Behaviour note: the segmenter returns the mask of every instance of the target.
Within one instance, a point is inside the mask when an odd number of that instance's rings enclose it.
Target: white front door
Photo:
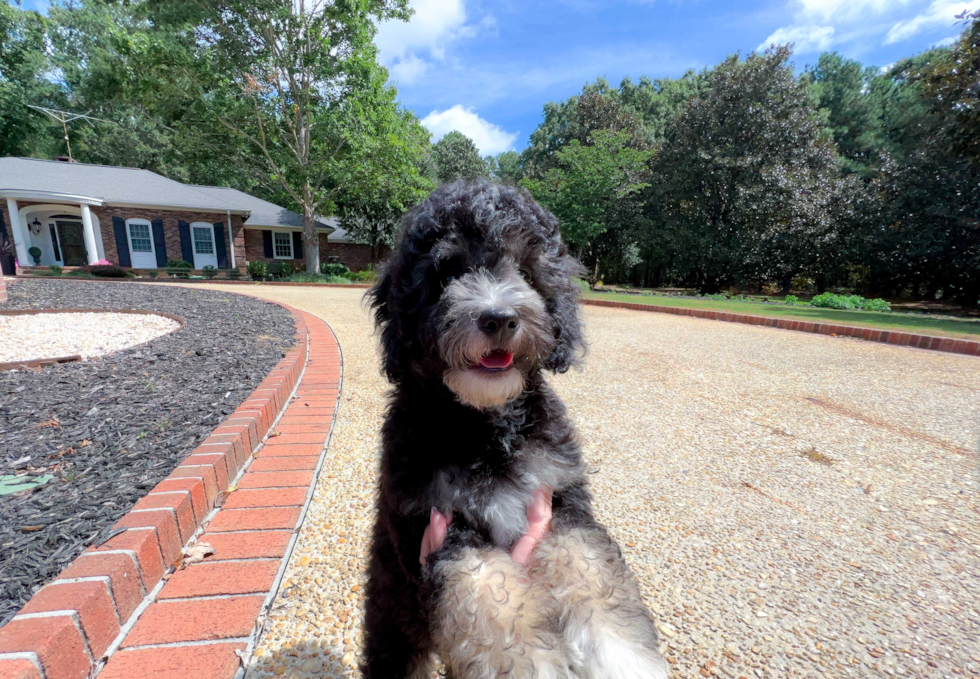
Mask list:
[[[143,220],[129,220],[127,224],[127,231],[131,256],[131,267],[138,269],[154,269],[158,266],[155,253],[155,247],[153,241],[150,222]]]
[[[218,267],[215,245],[214,229],[212,224],[201,222],[196,222],[191,224],[194,255],[194,268],[199,270],[206,266]]]

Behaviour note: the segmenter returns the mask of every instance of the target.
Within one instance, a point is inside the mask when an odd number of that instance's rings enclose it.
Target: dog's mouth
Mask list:
[[[476,370],[483,372],[502,372],[511,368],[513,364],[513,360],[514,356],[512,352],[503,350],[494,350],[480,357],[472,367]]]

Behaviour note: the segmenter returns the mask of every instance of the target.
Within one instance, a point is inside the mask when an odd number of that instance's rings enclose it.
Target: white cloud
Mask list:
[[[956,22],[956,15],[971,9],[976,2],[969,3],[955,0],[934,0],[927,9],[909,20],[897,22],[890,29],[883,44],[891,44],[905,40],[925,30],[943,27],[952,27]]]
[[[835,30],[832,26],[790,26],[779,28],[768,37],[756,50],[762,51],[774,44],[794,43],[796,53],[804,53],[827,50],[833,42]]]
[[[457,105],[443,111],[433,111],[420,121],[433,135],[433,142],[437,141],[449,132],[455,130],[461,132],[472,140],[482,156],[499,154],[504,151],[511,150],[518,137],[518,133],[509,133],[498,126],[479,117],[473,110]]]
[[[388,67],[396,80],[408,84],[415,82],[427,71],[431,61],[443,61],[446,57],[447,48],[453,43],[461,39],[474,37],[481,32],[496,31],[496,21],[492,15],[487,15],[475,24],[467,23],[465,0],[411,0],[410,5],[415,12],[409,22],[391,21],[380,25],[375,39],[381,61]]]
[[[826,23],[848,23],[856,21],[865,21],[873,17],[889,13],[900,6],[907,4],[910,0],[800,0],[800,13],[812,21],[818,21]]]

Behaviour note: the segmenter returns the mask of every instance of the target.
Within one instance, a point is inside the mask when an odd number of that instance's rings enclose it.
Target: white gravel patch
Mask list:
[[[178,329],[181,323],[164,316],[105,312],[79,313],[66,312],[8,316],[0,315],[0,362],[16,362],[76,355],[88,358],[103,356],[149,341]]]
[[[980,360],[949,354],[660,314],[585,307],[590,352],[583,368],[552,380],[580,431],[599,517],[620,542],[662,631],[662,648],[674,678],[980,677],[980,524],[978,442],[980,435]],[[344,389],[337,422],[312,504],[266,629],[257,646],[249,676],[293,679],[354,677],[361,639],[364,574],[372,522],[385,389],[369,317],[360,302],[362,290],[287,288],[249,290],[324,317],[337,333],[344,355]]]

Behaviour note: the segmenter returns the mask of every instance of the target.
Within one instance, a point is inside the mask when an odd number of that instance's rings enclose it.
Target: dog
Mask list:
[[[475,179],[442,186],[403,217],[401,238],[368,296],[381,337],[383,370],[393,387],[384,423],[380,489],[366,589],[365,658],[361,668],[364,679],[420,679],[430,676],[437,656],[454,679],[666,679],[666,666],[658,651],[657,629],[618,546],[594,517],[579,444],[562,402],[544,379],[544,372],[565,373],[585,351],[574,280],[582,270],[561,239],[558,222],[523,189]],[[508,552],[528,527],[526,511],[540,488],[552,489],[551,527],[525,566],[513,561]],[[420,543],[434,509],[453,516],[443,544],[420,564]]]

